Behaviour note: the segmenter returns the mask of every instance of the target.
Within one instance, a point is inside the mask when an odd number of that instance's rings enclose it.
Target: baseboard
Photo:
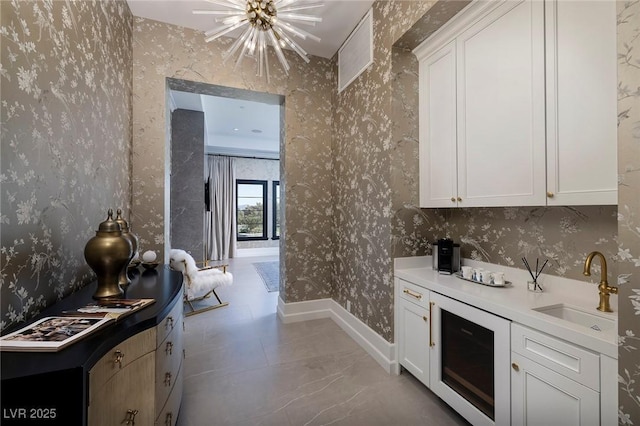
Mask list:
[[[367,352],[388,373],[395,373],[397,369],[397,364],[395,344],[388,342],[367,325],[345,309],[333,299],[321,299],[309,301],[286,303],[279,297],[278,302],[278,316],[283,323],[288,323],[326,318],[330,318]]]
[[[274,256],[279,256],[279,247],[266,247],[264,248],[249,248],[237,249],[236,252],[235,257],[251,257]]]

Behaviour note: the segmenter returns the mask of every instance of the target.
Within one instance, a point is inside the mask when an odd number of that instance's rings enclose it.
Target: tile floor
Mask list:
[[[222,300],[230,302],[229,306],[188,317],[185,321],[184,391],[178,426],[223,425],[382,425],[464,425],[468,423],[408,373],[399,376],[389,375],[357,344],[330,319],[284,324],[278,320],[276,312],[278,292],[268,293],[251,262],[277,259],[277,257],[231,259],[229,269],[234,275],[234,285],[217,291]]]

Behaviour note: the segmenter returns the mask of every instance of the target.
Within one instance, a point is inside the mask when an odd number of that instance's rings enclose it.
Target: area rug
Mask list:
[[[269,262],[257,262],[253,263],[253,264],[264,283],[266,287],[268,292],[275,292],[279,291],[279,261],[273,261]]]

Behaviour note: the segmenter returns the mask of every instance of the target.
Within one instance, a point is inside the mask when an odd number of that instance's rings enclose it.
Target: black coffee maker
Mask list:
[[[440,239],[435,243],[433,245],[432,255],[433,261],[433,269],[438,271],[442,274],[452,274],[460,270],[460,245],[455,243],[450,239]]]

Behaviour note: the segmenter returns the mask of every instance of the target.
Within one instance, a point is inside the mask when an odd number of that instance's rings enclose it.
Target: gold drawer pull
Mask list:
[[[114,354],[115,358],[114,360],[114,364],[118,364],[120,369],[122,368],[122,362],[124,357],[124,353],[119,350],[116,350]]]
[[[174,321],[173,317],[169,316],[166,321],[166,326],[165,324],[166,329],[171,328],[172,330],[174,325]]]
[[[172,355],[173,343],[171,342],[167,342],[166,344],[165,353],[168,355]]]
[[[412,291],[408,289],[404,289],[403,292],[406,294],[419,300],[421,300],[422,296],[422,294],[413,292]]]
[[[128,409],[127,412],[125,419],[120,424],[131,425],[131,426],[135,425],[135,418],[138,413],[138,410],[134,410]]]
[[[170,412],[169,411],[166,415],[165,421],[165,425],[167,426],[171,426],[173,422],[172,421],[172,413]]]
[[[168,373],[165,373],[165,377],[164,382],[165,386],[170,387],[171,385],[171,380],[172,376],[170,372],[166,372]]]
[[[519,370],[519,365],[516,363],[512,363],[512,367],[517,373]]]
[[[429,319],[425,316],[422,317],[425,322],[429,321],[427,320]]]

